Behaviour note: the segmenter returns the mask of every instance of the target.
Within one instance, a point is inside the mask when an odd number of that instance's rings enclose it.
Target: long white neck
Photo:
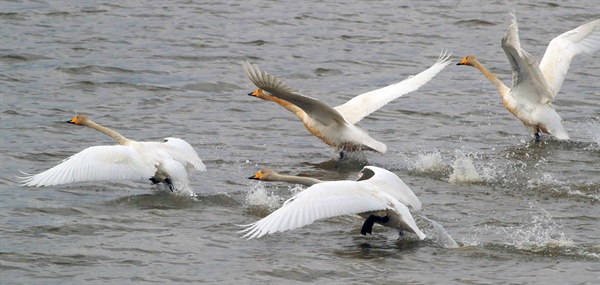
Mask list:
[[[106,127],[100,125],[88,119],[84,125],[99,131],[107,135],[112,138],[118,143],[121,145],[128,145],[131,141],[115,131]]]
[[[482,74],[486,77],[497,87],[500,92],[500,94],[503,98],[509,94],[510,90],[498,77],[493,74],[482,65],[478,60],[473,60],[475,61],[471,63],[473,67],[477,68]]]

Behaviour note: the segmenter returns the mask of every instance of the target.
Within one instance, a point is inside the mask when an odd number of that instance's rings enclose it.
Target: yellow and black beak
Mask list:
[[[260,180],[260,178],[262,174],[262,173],[260,170],[259,172],[252,176],[248,177],[248,179]]]
[[[455,65],[464,65],[468,62],[467,61],[466,57],[464,58],[458,63]]]

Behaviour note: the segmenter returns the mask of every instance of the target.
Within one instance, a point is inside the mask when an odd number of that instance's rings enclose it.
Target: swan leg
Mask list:
[[[539,130],[535,133],[534,137],[535,135],[535,142],[539,142],[540,141],[540,137]]]
[[[175,190],[175,188],[172,182],[169,178],[165,178],[164,181],[165,184],[167,184],[171,192],[174,192]]]
[[[344,159],[345,155],[345,153],[342,149],[338,154],[338,160],[340,160]]]
[[[161,182],[162,181],[160,181],[154,177],[153,177],[149,179],[152,183],[153,184],[157,184]]]
[[[370,215],[365,221],[361,229],[361,233],[362,235],[366,235],[366,233],[372,234],[372,228],[375,222],[380,223],[385,223],[389,221],[389,217],[387,216],[382,217],[374,215]]]

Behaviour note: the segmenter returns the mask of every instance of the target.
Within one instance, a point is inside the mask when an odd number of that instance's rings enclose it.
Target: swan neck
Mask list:
[[[117,132],[113,130],[106,127],[100,125],[90,120],[88,120],[85,125],[86,126],[92,128],[101,132],[107,135],[112,138],[118,143],[121,145],[126,145],[131,141]]]
[[[272,173],[269,179],[269,180],[274,181],[286,182],[290,183],[299,184],[307,186],[311,186],[318,183],[320,183],[323,181],[314,178],[297,176],[284,175]]]
[[[493,74],[487,69],[478,61],[476,61],[471,64],[476,68],[486,77],[497,87],[500,92],[500,93],[503,98],[508,94],[510,90],[498,77]]]

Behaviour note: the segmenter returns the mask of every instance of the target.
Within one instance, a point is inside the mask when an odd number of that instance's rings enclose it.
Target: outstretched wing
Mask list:
[[[547,82],[552,89],[553,98],[560,90],[571,63],[573,57],[582,53],[595,53],[600,47],[600,19],[595,21],[585,24],[575,29],[566,32],[553,39],[548,46],[539,66]]]
[[[535,58],[521,48],[518,32],[518,27],[515,13],[510,13],[513,16],[511,24],[501,41],[501,45],[505,52],[512,68],[513,80],[512,94],[517,94],[530,102],[546,104],[553,99],[552,91],[540,69]],[[517,92],[518,89],[522,90]]]
[[[257,66],[248,62],[242,62],[243,69],[250,80],[259,88],[282,100],[289,102],[302,110],[307,114],[325,125],[342,124],[345,122],[344,118],[334,109],[322,101],[306,96],[301,95],[286,85],[274,76],[264,71],[261,72]]]
[[[377,110],[398,97],[416,90],[428,82],[450,63],[450,53],[443,52],[433,66],[418,74],[402,81],[382,88],[358,95],[344,104],[333,108],[341,113],[344,118],[351,123],[355,124],[373,112]]]
[[[240,232],[248,232],[243,236],[249,239],[277,232],[281,232],[305,226],[312,223],[317,220],[327,218],[343,215],[354,214],[372,211],[391,209],[393,198],[382,192],[376,192],[365,189],[353,181],[334,181],[315,184],[286,201],[283,206],[266,217],[254,223],[247,225],[244,225],[248,227]]]
[[[115,145],[113,146],[96,146],[90,147],[66,159],[59,164],[43,172],[38,174],[21,177],[23,186],[47,186],[88,181],[125,180],[145,178],[150,178],[155,174],[157,169],[155,164],[141,159],[138,153],[129,146]]]

